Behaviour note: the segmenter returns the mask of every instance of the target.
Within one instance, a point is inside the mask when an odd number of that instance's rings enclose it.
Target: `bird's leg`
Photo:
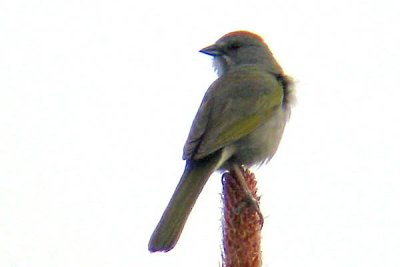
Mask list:
[[[233,172],[245,194],[245,197],[242,203],[237,208],[237,209],[239,213],[244,207],[248,207],[250,206],[255,209],[256,213],[257,213],[260,220],[261,227],[262,227],[264,222],[264,218],[261,212],[257,199],[255,199],[246,182],[243,171],[244,171],[239,165],[235,164],[233,164],[232,169]]]

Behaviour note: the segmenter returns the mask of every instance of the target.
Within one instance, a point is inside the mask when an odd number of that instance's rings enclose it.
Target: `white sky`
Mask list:
[[[250,30],[262,35],[283,67],[297,82],[297,104],[277,154],[270,164],[256,171],[262,196],[262,211],[267,217],[263,232],[264,266],[351,267],[400,266],[400,173],[398,152],[400,143],[399,78],[400,46],[398,1],[321,0],[227,1],[108,1],[100,0],[38,1],[18,0],[0,2],[0,267],[203,266],[221,266],[220,242],[221,191],[220,174],[212,176],[195,207],[176,248],[168,253],[149,254],[147,242],[183,171],[181,152],[196,110],[207,87],[215,79],[210,58],[197,52],[228,32],[240,29]]]

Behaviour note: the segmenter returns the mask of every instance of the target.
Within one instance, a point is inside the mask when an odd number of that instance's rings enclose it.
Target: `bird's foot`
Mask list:
[[[259,222],[262,229],[264,222],[264,218],[258,203],[257,199],[256,199],[250,194],[251,195],[246,195],[244,199],[239,204],[236,208],[235,211],[236,214],[240,214],[245,208],[252,208],[257,214],[259,218]]]

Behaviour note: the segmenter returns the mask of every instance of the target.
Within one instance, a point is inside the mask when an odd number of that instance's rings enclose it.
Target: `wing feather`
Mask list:
[[[187,140],[184,149],[183,159],[200,159],[205,157],[225,146],[234,142],[247,135],[264,123],[270,118],[274,110],[282,105],[283,97],[283,85],[277,80],[275,75],[260,69],[256,66],[252,65],[248,65],[223,75],[212,84],[206,93],[201,104],[194,120]]]

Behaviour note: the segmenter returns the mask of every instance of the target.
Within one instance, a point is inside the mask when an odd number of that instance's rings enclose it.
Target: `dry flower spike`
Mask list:
[[[223,222],[223,267],[260,267],[262,262],[260,245],[261,241],[261,231],[263,219],[254,207],[250,205],[239,209],[237,208],[243,206],[243,202],[247,197],[242,187],[233,173],[225,173],[223,176],[223,211],[224,215]],[[244,170],[243,172],[246,183],[252,194],[259,204],[259,198],[257,194],[255,175],[248,170]]]

